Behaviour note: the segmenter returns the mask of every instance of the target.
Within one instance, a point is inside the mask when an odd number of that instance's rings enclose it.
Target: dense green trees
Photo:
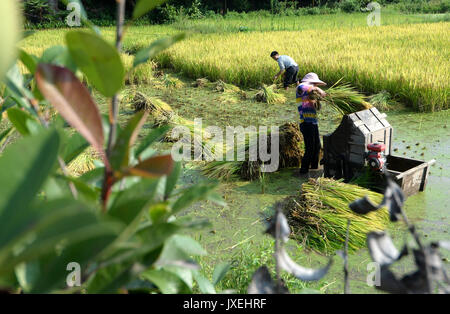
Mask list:
[[[365,7],[372,0],[242,0],[169,0],[167,3],[141,18],[138,22],[142,24],[171,22],[180,15],[195,19],[214,14],[225,14],[229,12],[245,12],[261,10],[282,15],[332,13],[337,11],[350,12],[359,11],[361,7]],[[64,26],[64,19],[67,13],[63,0],[22,0],[27,27],[37,28],[58,27]],[[390,5],[405,13],[441,13],[448,12],[450,7],[450,0],[376,0],[383,5]],[[81,0],[88,13],[89,19],[99,26],[113,25],[115,16],[115,1],[107,0]],[[127,12],[132,12],[138,0],[127,0]],[[313,9],[297,11],[298,8],[316,7]],[[319,11],[317,7],[327,7],[327,9]]]

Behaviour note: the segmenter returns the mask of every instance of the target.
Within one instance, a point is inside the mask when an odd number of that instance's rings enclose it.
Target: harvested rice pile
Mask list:
[[[225,180],[236,177],[246,180],[254,180],[259,178],[261,173],[260,169],[262,162],[260,161],[250,161],[247,153],[251,150],[247,141],[246,146],[246,161],[213,161],[205,164],[202,169],[202,173],[207,177]],[[297,167],[300,165],[301,159],[304,153],[303,148],[303,138],[301,134],[297,123],[286,123],[279,128],[279,169],[291,167]],[[271,136],[268,136],[267,140],[268,140],[267,146],[270,151],[271,143]]]
[[[200,87],[205,87],[210,85],[211,84],[209,80],[205,78],[201,78],[197,79],[195,82],[194,81],[192,85],[195,87],[199,88]]]
[[[193,143],[197,143],[202,147],[203,157],[208,159],[212,154],[209,149],[205,146],[205,142],[213,136],[203,129],[201,130],[202,134],[202,138],[195,133],[195,128],[194,121],[186,119],[176,114],[174,110],[166,102],[154,97],[149,97],[137,91],[132,101],[132,106],[135,111],[143,110],[147,110],[150,116],[153,120],[154,127],[160,127],[165,125],[169,125],[173,128],[177,126],[183,126],[189,129]],[[177,137],[172,134],[172,130],[169,130],[166,134],[163,140],[166,142],[175,142],[181,139]],[[192,144],[191,151],[194,157],[194,144]]]
[[[150,115],[154,117],[163,116],[169,119],[174,113],[173,109],[168,104],[161,100],[155,97],[149,97],[144,94],[140,92],[136,92],[131,102],[134,110],[136,112],[143,110],[149,111]]]
[[[276,93],[277,86],[276,85],[272,85],[268,86],[264,84],[261,88],[260,90],[255,96],[256,101],[261,102],[263,102],[269,104],[283,104],[286,102],[286,98],[284,95]]]
[[[358,186],[326,178],[317,178],[303,184],[300,195],[287,198],[283,203],[283,208],[293,232],[293,237],[303,243],[306,247],[326,253],[330,253],[343,248],[346,234],[347,220],[351,220],[349,232],[349,250],[356,250],[366,246],[366,234],[371,231],[384,230],[388,224],[389,218],[387,210],[383,209],[364,215],[355,214],[348,207],[349,203],[367,195],[374,203],[381,203],[383,195]]]
[[[373,106],[366,101],[366,97],[348,84],[342,84],[338,85],[339,81],[327,90],[326,89],[327,96],[323,98],[318,95],[319,94],[314,94],[313,98],[325,103],[330,106],[339,113],[343,115],[349,114],[363,110],[369,109]]]
[[[164,74],[162,77],[162,81],[166,88],[172,89],[175,88],[183,88],[185,85],[181,80],[168,74]]]
[[[243,91],[238,87],[234,85],[223,82],[225,81],[220,80],[215,83],[215,85],[214,89],[218,92],[222,93],[218,101],[232,103],[237,103],[242,99],[247,99],[247,95],[245,91]]]

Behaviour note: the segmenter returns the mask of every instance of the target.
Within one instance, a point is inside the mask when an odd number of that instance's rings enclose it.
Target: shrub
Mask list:
[[[360,7],[360,5],[359,1],[355,0],[342,0],[344,1],[340,2],[339,7],[341,10],[347,13],[358,11]]]

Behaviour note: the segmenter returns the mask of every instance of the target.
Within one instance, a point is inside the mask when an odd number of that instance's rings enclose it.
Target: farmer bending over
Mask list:
[[[290,56],[284,55],[279,55],[278,51],[273,51],[270,56],[276,61],[277,61],[280,68],[280,71],[274,76],[274,80],[278,79],[278,77],[284,73],[284,87],[287,91],[289,85],[294,83],[299,84],[297,76],[299,71],[298,65]]]
[[[302,159],[301,164],[300,175],[308,174],[310,168],[313,169],[318,169],[319,165],[319,156],[321,145],[318,126],[316,108],[317,102],[312,96],[313,92],[317,92],[321,97],[325,97],[326,93],[317,86],[326,85],[326,83],[320,80],[316,73],[307,73],[296,90],[296,99],[299,104],[298,109],[300,116],[300,130],[302,133],[304,139],[305,149],[305,153]]]

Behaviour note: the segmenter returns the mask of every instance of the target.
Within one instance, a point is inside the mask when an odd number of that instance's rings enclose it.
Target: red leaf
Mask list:
[[[123,175],[127,176],[131,176],[130,175],[143,177],[152,178],[160,177],[164,175],[169,175],[172,171],[174,164],[174,162],[170,154],[162,156],[152,157],[141,162],[137,165],[132,168],[128,169],[128,171]]]
[[[101,117],[97,106],[93,100],[88,90],[71,71],[63,67],[47,64],[40,64],[36,72],[36,82],[41,92],[48,101],[56,108],[63,118],[83,136],[102,156],[105,162],[105,166],[109,167],[103,146],[104,140],[103,130]]]

